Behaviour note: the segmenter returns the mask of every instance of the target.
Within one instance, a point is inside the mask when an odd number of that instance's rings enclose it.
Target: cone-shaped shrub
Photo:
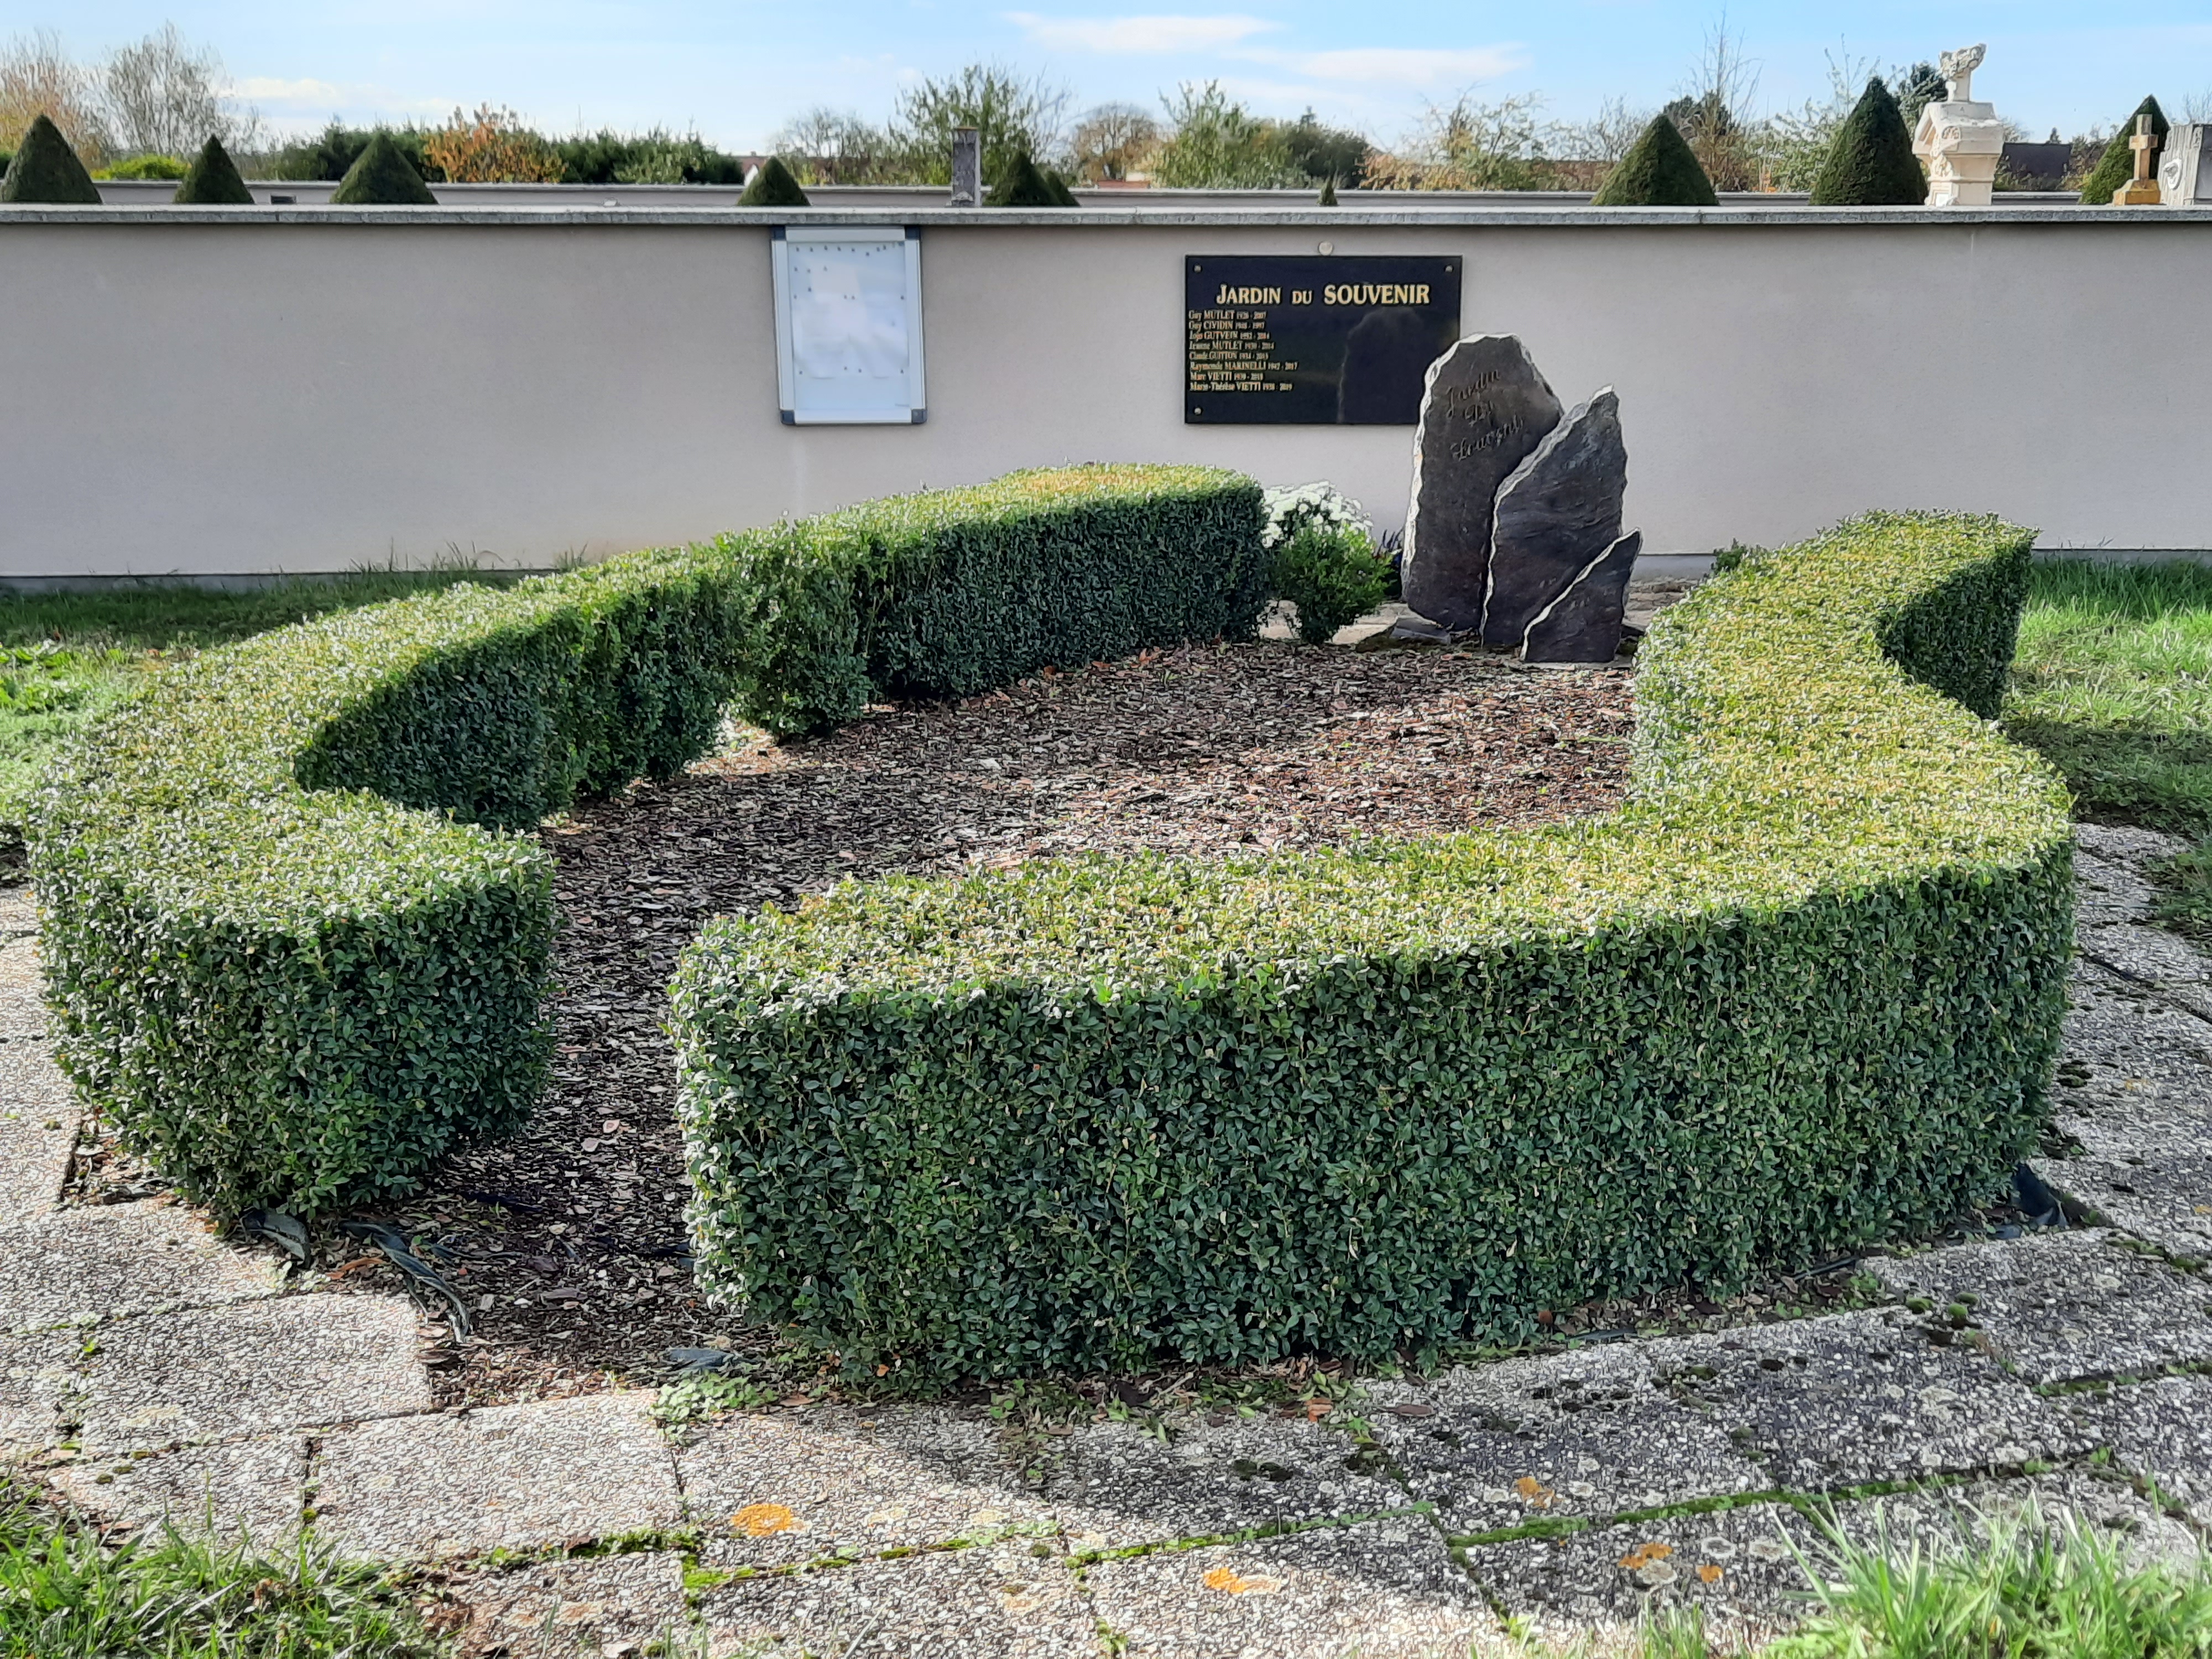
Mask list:
[[[346,173],[330,199],[331,205],[387,204],[436,205],[435,197],[387,131],[379,130]]]
[[[254,199],[219,138],[210,136],[187,170],[173,199],[179,204],[253,204]]]
[[[1922,165],[1912,152],[1911,141],[1893,95],[1880,78],[1873,78],[1836,135],[1813,185],[1809,199],[1814,205],[1915,205],[1925,203],[1929,187]]]
[[[2124,122],[2081,187],[2080,200],[2083,204],[2108,204],[2119,186],[2133,177],[2134,160],[2129,141],[2135,132],[2137,117],[2148,115],[2152,131],[2158,137],[2162,149],[2169,131],[2169,125],[2154,96],[2147,96]]]
[[[1066,207],[1079,207],[1080,204],[1065,177],[1058,169],[1048,168],[1044,170],[1043,176],[1055,204]]]
[[[0,203],[100,205],[102,198],[90,175],[52,120],[43,112],[34,118],[13,156],[4,181],[0,181]]]
[[[1603,182],[1593,199],[1593,204],[1610,206],[1671,205],[1715,206],[1717,200],[1710,179],[1674,122],[1663,115],[1656,117]]]
[[[1333,174],[1323,181],[1317,200],[1317,205],[1332,207],[1339,205],[1334,179]]]
[[[1018,153],[1005,168],[986,198],[986,205],[994,207],[1031,208],[1061,206],[1050,185],[1027,155]]]
[[[811,204],[801,185],[780,158],[771,155],[758,167],[739,198],[738,206],[805,207]]]

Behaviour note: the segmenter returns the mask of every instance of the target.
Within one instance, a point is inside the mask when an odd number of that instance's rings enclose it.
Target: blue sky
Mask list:
[[[727,148],[755,147],[799,109],[825,103],[881,118],[903,82],[987,58],[1046,75],[1073,90],[1077,107],[1112,98],[1150,105],[1182,80],[1218,79],[1263,112],[1293,115],[1307,106],[1386,143],[1411,126],[1426,101],[1535,92],[1554,118],[1579,119],[1614,94],[1649,107],[1682,88],[1723,8],[1698,0],[1427,0],[1396,4],[1229,0],[1218,6],[1070,6],[1027,0],[1005,9],[974,0],[469,0],[440,5],[419,0],[219,0],[171,4],[0,0],[0,33],[52,27],[77,56],[91,57],[174,20],[190,40],[214,46],[263,115],[285,129],[319,125],[325,117],[423,118],[486,100],[514,107],[543,128],[692,126]],[[1981,3],[1865,0],[1850,4],[1733,0],[1725,15],[1757,73],[1759,105],[1790,108],[1826,90],[1831,55],[1889,66],[1982,40],[1990,50],[1975,91],[2033,131],[2113,123],[2148,91],[2172,106],[2212,99],[2212,0],[1985,0]]]

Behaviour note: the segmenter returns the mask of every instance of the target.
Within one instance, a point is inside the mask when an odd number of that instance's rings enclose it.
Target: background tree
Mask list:
[[[1071,161],[1079,177],[1088,181],[1122,180],[1145,167],[1161,136],[1159,123],[1140,106],[1125,103],[1107,103],[1091,108],[1076,122],[1070,137]]]
[[[890,159],[894,147],[887,133],[854,112],[818,105],[792,120],[775,135],[769,147],[807,184],[845,184],[892,182],[882,175],[891,170]]]
[[[1729,34],[1724,16],[1708,35],[1687,88],[1662,111],[1676,126],[1716,190],[1751,190],[1759,185],[1760,170],[1753,109],[1758,78],[1755,68],[1744,56],[1741,37]]]
[[[548,183],[560,181],[565,170],[562,159],[547,142],[525,125],[513,110],[481,104],[472,117],[456,108],[449,123],[423,136],[422,155],[452,183]]]
[[[1556,131],[1540,118],[1541,100],[1533,95],[1520,95],[1484,104],[1464,94],[1449,107],[1429,106],[1418,127],[1392,153],[1370,155],[1365,174],[1369,188],[1413,190],[1528,190],[1540,187],[1546,180],[1543,164]]]
[[[1292,158],[1281,126],[1257,116],[1227,94],[1216,82],[1182,83],[1172,98],[1164,99],[1170,133],[1155,151],[1150,170],[1154,183],[1164,187],[1230,189],[1304,186],[1310,180]]]
[[[15,146],[38,117],[46,115],[77,157],[88,166],[98,166],[107,158],[112,147],[94,76],[69,58],[56,33],[44,29],[11,39],[0,52],[0,145]]]
[[[1282,129],[1288,159],[1311,181],[1333,180],[1348,188],[1362,184],[1372,147],[1364,135],[1352,130],[1329,126],[1320,122],[1310,106],[1298,119]]]
[[[951,139],[956,127],[972,126],[979,130],[984,178],[1001,177],[1018,156],[1057,157],[1070,92],[1042,79],[1026,77],[1001,64],[969,64],[951,76],[924,80],[900,93],[890,132],[899,155],[899,170],[916,182],[950,185]]]
[[[1948,83],[1937,65],[1920,61],[1893,76],[1893,92],[1908,133],[1915,130],[1923,110],[1930,103],[1943,100],[1948,94]]]
[[[182,157],[195,154],[210,136],[222,139],[227,149],[251,151],[264,143],[263,123],[256,110],[237,107],[221,56],[211,48],[188,46],[173,23],[166,23],[160,31],[110,53],[96,73],[97,93],[112,146],[121,152]]]

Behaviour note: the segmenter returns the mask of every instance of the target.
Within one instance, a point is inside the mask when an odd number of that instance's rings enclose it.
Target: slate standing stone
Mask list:
[[[1559,662],[1610,662],[1618,653],[1622,635],[1622,618],[1629,582],[1641,544],[1641,531],[1623,535],[1574,580],[1569,589],[1529,623],[1521,654],[1523,660]]]
[[[1564,409],[1516,337],[1480,334],[1458,342],[1427,370],[1416,438],[1412,507],[1405,537],[1402,581],[1405,602],[1419,615],[1458,631],[1480,626],[1498,488],[1559,423]]]
[[[1595,556],[1620,539],[1626,463],[1616,396],[1608,386],[1571,410],[1498,489],[1481,628],[1485,644],[1509,647],[1521,643],[1530,623],[1573,584]]]

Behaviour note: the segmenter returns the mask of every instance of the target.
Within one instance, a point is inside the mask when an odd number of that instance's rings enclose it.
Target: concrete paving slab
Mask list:
[[[698,1611],[714,1659],[793,1659],[822,1654],[843,1659],[927,1655],[945,1659],[1095,1659],[1100,1652],[1097,1615],[1076,1577],[1059,1559],[1033,1557],[1030,1546],[1010,1542],[970,1549],[926,1553],[891,1561],[872,1560],[799,1572],[765,1572],[733,1580],[704,1595]]]
[[[415,1358],[418,1318],[410,1303],[389,1297],[314,1295],[287,1297],[131,1320],[97,1333],[98,1351],[87,1365],[82,1441],[88,1455],[336,1424],[427,1410],[432,1402],[425,1373]]]
[[[1551,1382],[1529,1384],[1528,1369],[1492,1390],[1487,1399],[1464,1399],[1433,1406],[1417,1417],[1426,1402],[1402,1402],[1373,1413],[1374,1435],[1405,1477],[1412,1496],[1435,1503],[1445,1529],[1461,1534],[1492,1531],[1538,1519],[1600,1516],[1694,1499],[1750,1492],[1770,1485],[1770,1477],[1737,1447],[1725,1430],[1655,1388],[1650,1377],[1621,1377],[1585,1388],[1573,1368],[1553,1366]]]
[[[2054,1165],[2045,1179],[2118,1226],[2178,1255],[2199,1261],[2212,1261],[2212,1151],[2158,1147],[2118,1156],[2073,1158]]]
[[[2182,1364],[2212,1358],[2212,1282],[2183,1273],[2102,1230],[2056,1233],[1941,1249],[1907,1258],[1871,1258],[1864,1267],[1898,1298],[1924,1297],[1937,1317],[1951,1306],[1970,1304],[1967,1318],[1993,1341],[1996,1355],[2021,1380],[2037,1385],[2149,1373]]]
[[[1077,1549],[1113,1547],[1238,1531],[1256,1526],[1370,1516],[1408,1506],[1406,1491],[1370,1468],[1348,1436],[1307,1420],[1226,1415],[1219,1424],[1197,1414],[1179,1414],[1166,1424],[1164,1440],[1134,1421],[1086,1425],[1058,1445],[1043,1463],[1043,1492]]]
[[[541,1563],[502,1571],[457,1574],[443,1586],[444,1598],[435,1611],[441,1625],[457,1630],[459,1650],[466,1655],[509,1655],[514,1659],[556,1659],[556,1655],[594,1658],[654,1650],[687,1651],[678,1644],[690,1620],[684,1588],[684,1559],[673,1552],[647,1552]]]
[[[46,1478],[76,1508],[103,1521],[157,1532],[166,1524],[187,1535],[235,1544],[243,1533],[258,1550],[281,1552],[292,1547],[300,1528],[307,1463],[307,1441],[300,1435],[282,1435],[179,1449],[150,1455],[82,1461],[53,1470]]]
[[[2200,987],[2212,982],[2212,960],[2176,934],[2161,928],[2136,923],[2118,922],[2079,928],[2077,944],[2082,952],[2102,965],[2162,991],[2179,987]]]
[[[1869,1481],[2002,1468],[2088,1450],[2087,1437],[1993,1361],[1964,1345],[1941,1346],[1923,1323],[1901,1308],[1832,1316],[1645,1345],[1675,1396],[1705,1412],[1767,1472],[1767,1485],[1812,1494]]]
[[[892,1407],[863,1411],[821,1407],[799,1413],[743,1413],[718,1420],[676,1455],[686,1516],[706,1537],[703,1560],[715,1568],[795,1565],[831,1556],[857,1556],[1017,1534],[1048,1535],[1058,1530],[1052,1511],[1022,1488],[994,1425],[932,1408]]]
[[[2181,1502],[2201,1525],[2212,1525],[2212,1376],[2199,1372],[2117,1386],[2109,1390],[2069,1396],[2064,1403],[2092,1434],[2112,1449],[2118,1465],[2130,1474],[2155,1481],[2161,1491]]]
[[[1404,1518],[1306,1531],[1248,1542],[1100,1561],[1085,1573],[1102,1625],[1124,1641],[1126,1659],[1215,1659],[1231,1655],[1270,1659],[1466,1659],[1471,1649],[1505,1646],[1498,1623],[1432,1527],[1422,1518]]]
[[[34,890],[28,884],[0,888],[0,937],[35,934],[39,929],[39,915]]]
[[[0,1258],[11,1265],[0,1284],[0,1331],[20,1332],[190,1307],[220,1305],[273,1295],[282,1287],[277,1264],[264,1255],[234,1248],[216,1239],[207,1224],[188,1209],[163,1202],[60,1210],[27,1224],[0,1228]]]
[[[2075,911],[2077,927],[2085,929],[2116,924],[2148,922],[2159,896],[2159,890],[2134,865],[2108,860],[2078,848],[2074,860],[2076,896]]]
[[[81,1107],[44,1042],[24,1037],[0,1041],[0,1225],[27,1219],[50,1210],[58,1202],[67,1179],[82,1115]]]
[[[651,1394],[625,1391],[461,1412],[386,1419],[325,1437],[316,1468],[316,1534],[350,1555],[395,1560],[434,1559],[572,1544],[676,1526],[682,1510],[672,1452],[650,1417]]]
[[[2075,838],[2077,848],[2106,861],[2136,869],[2151,862],[2175,856],[2186,849],[2189,842],[2179,837],[2135,826],[2082,823],[2075,825]]]
[[[36,940],[33,937],[15,937],[0,943],[0,1031],[12,1038],[39,1037],[46,1032],[48,1021]]]
[[[76,1413],[82,1389],[82,1340],[73,1334],[51,1333],[23,1338],[0,1337],[0,1465],[33,1455],[57,1443]]]

